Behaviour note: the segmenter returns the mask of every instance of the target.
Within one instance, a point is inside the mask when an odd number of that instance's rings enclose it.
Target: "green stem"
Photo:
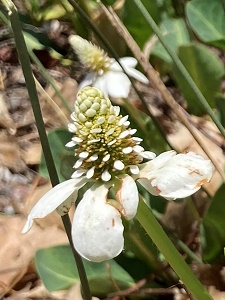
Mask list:
[[[186,253],[188,257],[189,257],[194,261],[201,265],[203,264],[203,263],[202,259],[198,256],[192,251],[190,249],[184,242],[178,239],[177,238],[176,243],[180,248],[181,249]]]
[[[181,61],[177,55],[170,47],[165,40],[165,39],[159,28],[140,0],[133,0],[136,5],[158,38],[171,57],[174,63],[183,76],[190,87],[205,110],[212,119],[218,128],[224,138],[225,136],[225,131],[222,125],[219,120],[213,112],[213,111],[205,98],[192,78]]]
[[[189,292],[198,300],[212,300],[211,296],[207,292],[206,290],[191,270],[175,247],[162,228],[155,218],[152,212],[142,199],[140,199],[139,204],[138,210],[136,218],[146,231],[159,250],[164,256],[175,272],[186,287]]]
[[[49,144],[48,141],[42,116],[39,102],[34,80],[32,70],[30,63],[29,57],[24,38],[22,31],[21,25],[17,11],[15,7],[12,2],[9,12],[9,17],[11,24],[12,29],[14,36],[17,50],[21,64],[26,83],[27,88],[34,114],[45,158],[46,163],[49,173],[50,178],[53,186],[58,184],[59,180]],[[61,217],[73,252],[77,267],[80,277],[84,300],[91,300],[91,295],[86,274],[84,268],[83,263],[79,255],[74,248],[71,235],[71,223],[68,214]]]
[[[34,115],[36,122],[37,128],[41,141],[47,167],[49,171],[49,175],[53,186],[58,185],[59,181],[56,168],[53,159],[49,143],[46,134],[44,122],[42,116],[34,79],[29,57],[24,38],[22,31],[21,24],[16,10],[12,6],[12,10],[9,16],[10,21],[15,40],[17,51],[25,79],[26,85],[30,99]]]

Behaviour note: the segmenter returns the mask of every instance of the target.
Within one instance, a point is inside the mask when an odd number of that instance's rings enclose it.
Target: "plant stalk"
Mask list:
[[[41,111],[31,66],[29,56],[22,31],[21,25],[18,14],[16,8],[12,2],[7,1],[9,13],[9,16],[19,58],[25,79],[27,88],[31,103],[36,122],[37,127],[45,158],[46,163],[51,181],[52,185],[54,186],[58,184],[59,180],[58,176],[47,137]],[[77,264],[77,267],[80,277],[83,295],[84,300],[91,300],[91,295],[86,274],[81,257],[74,248],[71,236],[71,223],[68,214],[62,216],[62,221],[65,227],[66,232],[74,255],[74,258]]]
[[[199,281],[190,268],[186,263],[171,241],[155,218],[152,212],[142,199],[140,199],[139,204],[138,210],[136,218],[146,231],[159,250],[174,270],[180,279],[187,289],[189,293],[190,293],[198,300],[212,300],[211,296],[208,293],[204,287]]]

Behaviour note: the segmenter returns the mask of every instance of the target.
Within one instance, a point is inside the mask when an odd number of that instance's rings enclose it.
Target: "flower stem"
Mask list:
[[[13,3],[8,1],[10,7],[7,7],[9,11],[9,18],[14,36],[17,50],[18,54],[21,64],[26,83],[27,88],[36,122],[37,127],[41,142],[45,159],[52,185],[54,186],[58,184],[59,180],[58,176],[46,134],[44,122],[42,116],[39,102],[32,70],[30,63],[29,56],[22,31],[21,25],[18,14],[16,8]],[[86,274],[81,257],[79,255],[74,248],[72,241],[71,234],[71,223],[68,214],[62,216],[62,221],[65,227],[66,232],[73,252],[80,278],[84,300],[91,300],[91,295]]]
[[[138,210],[136,218],[146,231],[147,233],[171,266],[180,279],[187,289],[189,293],[190,293],[198,300],[212,300],[211,296],[207,292],[203,285],[199,281],[198,279],[191,270],[175,247],[162,228],[155,218],[152,212],[142,199],[140,199],[139,204]]]

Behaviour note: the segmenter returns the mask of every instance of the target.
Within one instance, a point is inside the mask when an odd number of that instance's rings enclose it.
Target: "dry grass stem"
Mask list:
[[[68,118],[66,116],[56,103],[54,101],[43,88],[35,77],[34,75],[34,78],[37,90],[47,102],[49,104],[59,117],[61,120],[63,125],[64,124],[66,128],[69,122]]]

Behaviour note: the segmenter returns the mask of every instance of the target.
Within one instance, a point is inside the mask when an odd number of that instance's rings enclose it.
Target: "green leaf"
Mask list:
[[[125,249],[130,251],[135,254],[135,256],[142,260],[146,262],[146,264],[150,266],[150,268],[154,271],[158,269],[156,268],[160,268],[160,264],[158,260],[158,256],[159,254],[158,250],[144,230],[138,221],[134,219],[134,220],[128,222],[124,222],[125,224],[124,239],[125,237]]]
[[[217,110],[218,116],[219,114],[219,119],[222,125],[225,127],[225,96],[222,94],[218,94],[215,99],[215,103]]]
[[[101,2],[105,5],[112,5],[117,1],[115,0],[104,0]]]
[[[225,189],[225,185],[223,184],[216,193],[212,200],[211,204],[206,214],[203,219],[201,226],[201,232],[200,239],[202,247],[203,253],[203,260],[209,263],[214,262],[223,257],[224,252],[225,240],[225,208],[224,201]]]
[[[68,245],[61,246],[57,246],[38,250],[35,257],[35,262],[38,273],[44,284],[49,291],[53,291],[66,289],[73,285],[74,283],[79,281],[79,277],[70,246]],[[113,260],[100,263],[96,263],[85,260],[83,260],[84,265],[90,286],[91,293],[101,295],[116,291],[115,290],[114,280],[121,290],[128,288],[134,284],[134,281],[130,275]]]
[[[214,99],[216,94],[219,90],[221,79],[224,74],[224,66],[221,60],[211,51],[205,46],[194,42],[190,44],[185,46],[180,46],[178,55],[180,59],[206,99],[211,107],[215,107]],[[195,93],[192,91],[186,81],[177,68],[173,65],[173,75],[184,96],[188,103],[188,108],[190,112],[199,115],[205,113],[201,105],[197,102]]]
[[[123,16],[123,22],[133,37],[140,47],[144,47],[143,46],[147,41],[152,34],[152,31],[144,17],[143,17],[141,13],[137,8],[133,1],[129,0],[126,0],[124,5]],[[142,2],[145,7],[149,13],[155,21],[157,24],[160,20],[160,10],[157,1],[142,0]]]
[[[191,26],[193,30],[204,42],[208,42],[213,44],[216,46],[221,47],[225,50],[225,17],[223,5],[221,0],[206,1],[204,0],[193,0],[188,2],[186,6],[186,15]]]
[[[48,133],[48,139],[52,153],[54,161],[60,181],[63,181],[70,178],[73,172],[73,166],[76,160],[75,156],[74,155],[74,151],[70,148],[65,147],[65,144],[70,141],[73,135],[69,132],[66,130],[62,129],[58,129]],[[41,161],[39,169],[39,171],[43,177],[49,178],[48,172],[44,158],[43,154],[42,153]]]
[[[40,43],[38,39],[32,35],[26,32],[23,32],[25,40],[27,47],[28,47],[33,50],[33,49],[38,50],[44,49],[45,47],[44,45]]]
[[[179,46],[189,44],[190,40],[190,39],[187,27],[183,19],[166,19],[161,23],[160,28],[164,37],[165,41],[171,49],[175,52],[177,52]],[[167,63],[170,64],[172,63],[172,60],[170,56],[165,49],[161,43],[161,42],[157,41],[151,53],[151,55],[155,56],[161,59]]]

